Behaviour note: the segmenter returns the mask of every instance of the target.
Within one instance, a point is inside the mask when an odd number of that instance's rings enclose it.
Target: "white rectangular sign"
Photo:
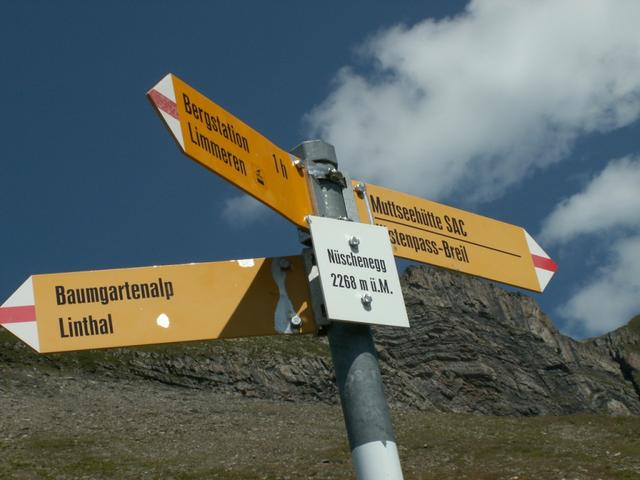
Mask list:
[[[327,317],[331,320],[383,325],[408,327],[409,323],[387,228],[365,224],[320,217],[310,216],[310,223],[311,234],[327,311]]]

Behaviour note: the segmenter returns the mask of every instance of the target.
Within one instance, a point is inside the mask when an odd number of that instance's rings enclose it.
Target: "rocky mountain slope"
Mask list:
[[[607,342],[607,347],[595,341],[579,342],[560,334],[533,299],[521,294],[508,292],[488,282],[450,272],[427,267],[408,268],[403,278],[405,301],[411,313],[412,328],[408,331],[386,329],[378,333],[385,369],[410,372],[409,384],[419,396],[404,401],[447,411],[507,415],[568,414],[580,412],[604,412],[614,414],[640,414],[640,397],[623,366],[623,359],[629,356]],[[624,341],[639,345],[640,337],[631,331]],[[407,390],[400,390],[401,396],[406,397]]]
[[[627,325],[600,337],[591,340],[590,343],[602,350],[604,349],[613,360],[619,364],[621,372],[626,380],[630,382],[634,387],[635,391],[640,395],[640,315],[636,315]]]
[[[387,396],[391,404],[441,412],[467,412],[496,415],[531,415],[583,413],[640,414],[639,368],[640,320],[634,320],[628,326],[596,339],[579,342],[560,334],[533,299],[521,294],[508,292],[486,281],[431,267],[423,266],[408,268],[401,280],[411,323],[411,329],[375,328],[375,334]],[[35,375],[98,375],[134,379],[142,377],[168,384],[264,399],[336,402],[337,396],[326,337],[280,337],[244,339],[53,355],[39,357],[13,339],[6,331],[0,337],[0,369],[5,376],[28,370]]]

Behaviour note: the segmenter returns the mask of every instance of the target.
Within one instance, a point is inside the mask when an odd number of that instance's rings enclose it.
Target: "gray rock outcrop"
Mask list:
[[[387,397],[391,404],[433,411],[474,413],[492,415],[558,415],[582,413],[602,413],[618,415],[640,415],[640,318],[636,318],[627,326],[596,339],[577,341],[561,334],[532,298],[519,293],[509,292],[489,282],[433,267],[408,267],[402,277],[403,291],[412,328],[377,327],[374,331]],[[332,365],[326,338],[289,336],[182,344],[136,349],[122,349],[38,357],[5,333],[0,336],[0,368],[16,369],[25,366],[31,373],[37,369],[63,371],[65,375],[103,375],[132,378],[143,378],[188,388],[208,389],[242,396],[289,401],[337,402]]]
[[[409,267],[403,277],[403,290],[411,321],[411,330],[384,328],[376,331],[383,368],[392,378],[392,371],[410,374],[402,381],[412,388],[403,388],[391,378],[391,396],[401,403],[447,411],[505,415],[572,414],[582,412],[597,412],[615,414],[640,414],[640,397],[615,360],[604,348],[593,342],[579,342],[560,334],[533,299],[522,294],[509,292],[486,281],[439,269],[424,267]]]
[[[635,391],[640,397],[640,315],[636,315],[628,324],[600,337],[588,341],[602,351],[606,351],[610,357],[620,366],[620,370],[624,378],[633,385]]]

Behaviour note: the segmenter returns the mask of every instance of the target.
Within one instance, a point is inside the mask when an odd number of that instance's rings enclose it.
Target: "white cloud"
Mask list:
[[[544,221],[540,239],[559,244],[565,244],[579,237],[606,234],[605,252],[609,259],[604,266],[591,272],[585,284],[579,288],[559,310],[560,314],[568,320],[568,329],[579,335],[594,335],[603,333],[625,324],[633,315],[640,313],[640,158],[626,158],[610,161],[606,168],[586,185],[584,190],[561,202]]]
[[[614,257],[612,262],[605,267],[594,273],[593,280],[573,295],[567,303],[560,309],[560,313],[569,319],[569,330],[584,333],[589,336],[600,334],[614,329],[628,322],[632,317],[640,312],[640,234],[614,243],[612,251]]]
[[[372,37],[361,49],[374,71],[366,75],[346,66],[339,72],[333,92],[308,115],[311,133],[335,144],[342,167],[355,177],[431,198],[442,198],[462,191],[468,199],[494,198],[529,173],[567,156],[576,137],[587,132],[607,131],[630,123],[640,115],[640,37],[636,23],[640,15],[640,3],[636,0],[535,0],[514,2],[510,0],[473,0],[462,15],[440,21],[426,20],[411,27],[397,26]]]
[[[583,191],[561,202],[544,222],[542,231],[539,237],[542,241],[553,242],[566,242],[579,235],[603,232],[620,227],[640,228],[640,158],[632,158],[628,157],[610,162],[606,168],[596,177],[589,184]]]
[[[268,208],[248,194],[244,194],[240,196],[231,198],[226,200],[222,212],[222,218],[228,223],[234,226],[245,226],[256,221],[265,215],[269,213]]]

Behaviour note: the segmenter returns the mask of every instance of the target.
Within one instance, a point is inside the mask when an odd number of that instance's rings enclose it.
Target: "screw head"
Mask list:
[[[371,295],[367,293],[366,293],[362,295],[361,300],[362,304],[366,306],[372,305],[371,304],[373,299]]]
[[[290,322],[293,327],[299,328],[302,324],[302,319],[297,315],[295,315],[291,317]]]
[[[291,266],[291,261],[286,258],[280,258],[279,261],[279,265],[282,270],[288,270]]]
[[[359,238],[355,236],[351,236],[348,242],[351,247],[357,247],[360,243],[360,242]]]
[[[366,187],[365,183],[361,182],[359,182],[355,187],[356,192],[360,193],[364,193],[366,191]]]
[[[292,164],[298,169],[303,169],[304,165],[304,164],[301,159],[297,158],[294,158]]]

